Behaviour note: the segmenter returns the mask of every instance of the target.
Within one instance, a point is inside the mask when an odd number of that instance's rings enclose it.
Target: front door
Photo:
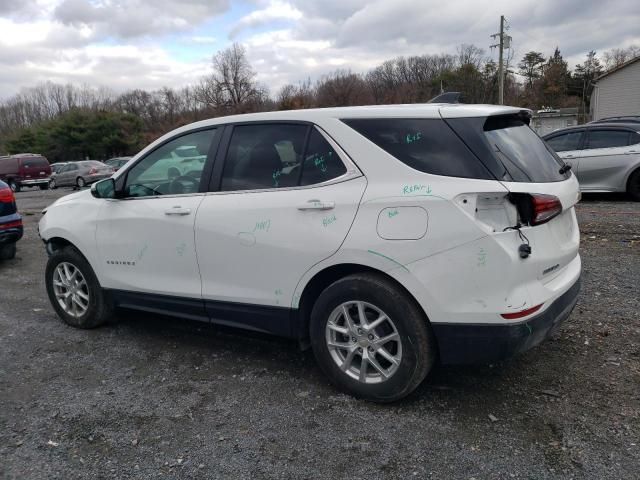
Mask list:
[[[204,166],[215,135],[215,129],[208,129],[182,135],[165,143],[138,161],[125,172],[124,198],[105,200],[98,214],[96,236],[102,271],[103,287],[122,291],[190,298],[201,301],[201,285],[194,241],[194,224],[197,211],[204,197],[199,186]],[[176,176],[172,175],[176,169],[181,173]],[[179,302],[172,304],[177,309]]]
[[[226,156],[219,155],[216,161],[224,160],[224,169],[213,180],[219,191],[207,195],[200,207],[196,221],[196,245],[203,284],[203,297],[214,322],[237,324],[258,330],[287,334],[286,318],[279,326],[277,315],[265,315],[265,311],[277,312],[295,304],[293,296],[298,281],[309,268],[337,251],[348,233],[366,185],[366,180],[359,171],[319,129],[305,125],[285,124],[254,124],[234,126]]]
[[[576,175],[579,169],[579,165],[582,152],[580,149],[584,139],[584,129],[579,130],[573,130],[554,136],[546,141],[564,162],[572,166],[572,170]]]
[[[77,163],[69,163],[63,167],[61,171],[56,175],[55,179],[57,186],[64,186],[75,185],[76,176],[79,170]]]

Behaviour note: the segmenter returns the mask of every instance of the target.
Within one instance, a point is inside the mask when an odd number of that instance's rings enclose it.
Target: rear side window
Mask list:
[[[310,185],[324,182],[340,176],[347,172],[346,168],[334,150],[324,137],[314,128],[311,132],[305,154],[305,158],[302,172],[301,185]]]
[[[539,136],[519,117],[510,115],[487,117],[483,127],[484,136],[493,154],[503,165],[511,181],[540,183],[566,180],[570,174],[566,173],[559,173],[563,163]]]
[[[629,143],[630,132],[625,130],[590,130],[588,136],[587,143],[585,148],[589,149],[608,148],[620,147],[627,146]]]
[[[554,137],[547,140],[547,142],[555,152],[562,152],[567,151],[578,150],[582,141],[584,135],[584,131],[574,131],[559,135]]]
[[[49,166],[49,162],[45,158],[41,157],[36,157],[32,158],[23,158],[21,161],[22,166],[25,168],[41,168]]]
[[[343,119],[342,121],[349,126],[406,165],[421,172],[438,175],[469,178],[488,179],[493,178],[486,168],[449,127],[446,123],[438,119],[407,119],[385,118],[383,119]]]

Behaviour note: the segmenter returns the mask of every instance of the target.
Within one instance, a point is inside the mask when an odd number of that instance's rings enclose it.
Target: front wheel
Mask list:
[[[56,189],[57,187],[55,179],[51,179],[49,183],[49,188],[52,189]]]
[[[112,315],[113,308],[111,303],[101,288],[92,268],[82,255],[72,247],[68,247],[55,251],[49,258],[45,272],[45,280],[47,291],[51,304],[64,322],[72,326],[85,329],[94,328],[107,322]]]
[[[83,188],[86,186],[86,182],[83,177],[78,177],[76,181],[76,184],[78,188]]]
[[[423,380],[432,367],[437,356],[434,338],[425,315],[413,299],[399,287],[381,275],[367,274],[355,274],[337,281],[328,287],[319,297],[312,310],[310,327],[311,341],[315,356],[322,370],[337,387],[360,398],[378,402],[391,402],[402,398],[411,393]]]
[[[636,201],[640,201],[640,169],[633,172],[629,178],[627,190],[632,199]]]

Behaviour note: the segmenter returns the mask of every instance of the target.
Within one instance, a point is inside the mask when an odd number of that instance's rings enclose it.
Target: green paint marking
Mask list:
[[[388,217],[391,218],[392,218],[399,214],[398,210],[392,210],[394,211],[389,210],[388,213]]]
[[[322,223],[323,221],[323,226],[326,227],[336,222],[337,220],[335,214],[327,217],[323,218]]]
[[[418,184],[412,184],[410,185],[404,185],[402,191],[403,195],[422,194],[431,194],[432,190],[430,185]]]
[[[375,251],[369,250],[367,251],[372,254],[377,255],[386,259],[394,263],[402,268],[408,272],[410,272],[409,269],[402,264],[391,258],[385,255]]]

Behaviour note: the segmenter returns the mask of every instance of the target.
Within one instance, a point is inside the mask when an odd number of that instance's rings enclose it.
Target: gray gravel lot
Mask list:
[[[46,256],[36,230],[40,209],[68,191],[47,192],[28,190],[17,195],[19,209],[25,214],[26,236],[18,245],[18,258],[0,265],[0,477],[21,479],[80,478],[298,478],[321,479],[366,478],[545,479],[549,478],[640,479],[640,205],[620,196],[586,196],[577,208],[582,231],[583,287],[577,308],[556,336],[530,352],[502,364],[459,368],[438,367],[412,397],[384,407],[356,400],[335,391],[320,373],[310,352],[300,352],[295,343],[265,336],[249,335],[202,324],[135,314],[121,315],[116,324],[88,332],[64,326],[50,307],[42,280]]]

